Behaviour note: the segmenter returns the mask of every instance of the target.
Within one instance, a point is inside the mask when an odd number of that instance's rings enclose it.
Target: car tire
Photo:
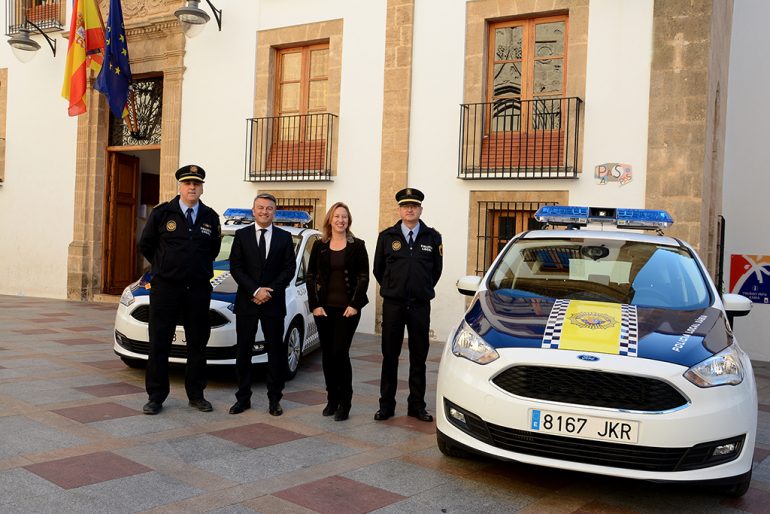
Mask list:
[[[463,449],[454,441],[439,431],[436,431],[436,435],[437,445],[442,454],[449,457],[458,458],[466,458],[471,456],[471,454]]]
[[[288,349],[288,370],[286,378],[287,380],[291,380],[296,376],[302,356],[303,334],[302,324],[296,318],[290,325],[285,336],[285,343]]]
[[[125,357],[120,357],[124,364],[129,367],[133,369],[142,369],[146,368],[147,362],[144,360]]]
[[[737,477],[734,483],[724,487],[723,491],[726,496],[737,498],[742,497],[748,490],[751,484],[752,472],[750,469],[748,472]]]

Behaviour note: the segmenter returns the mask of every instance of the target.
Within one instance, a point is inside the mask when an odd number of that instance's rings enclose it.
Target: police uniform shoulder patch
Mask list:
[[[396,240],[394,241],[393,241],[391,246],[393,251],[398,251],[401,249],[402,245],[400,241]]]
[[[166,229],[167,231],[172,232],[176,230],[177,226],[176,222],[173,220],[169,220],[166,224]]]

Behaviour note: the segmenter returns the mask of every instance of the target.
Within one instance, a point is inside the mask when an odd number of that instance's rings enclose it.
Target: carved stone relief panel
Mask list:
[[[173,16],[173,12],[185,4],[180,0],[122,0],[122,9],[124,17],[124,22],[126,26],[132,25],[138,21],[147,21],[141,18],[146,18],[167,14]],[[109,0],[99,0],[100,10],[106,16],[109,6]]]

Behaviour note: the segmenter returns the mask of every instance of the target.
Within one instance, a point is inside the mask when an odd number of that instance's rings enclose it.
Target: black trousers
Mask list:
[[[403,344],[405,327],[408,333],[409,365],[409,384],[408,409],[411,411],[425,408],[426,372],[426,362],[429,348],[430,302],[405,303],[384,299],[383,304],[382,333],[382,350],[383,358],[380,388],[380,409],[391,413],[395,411],[398,374],[398,362]]]
[[[360,312],[354,316],[344,318],[345,307],[324,307],[327,316],[314,317],[318,330],[322,354],[322,365],[326,386],[328,404],[349,408],[351,404],[353,391],[352,386],[352,369],[349,352],[354,334],[360,320]]]
[[[267,375],[266,380],[268,398],[271,403],[280,401],[288,372],[288,347],[283,339],[284,317],[270,317],[240,314],[236,314],[236,333],[237,339],[236,372],[238,387],[236,394],[236,399],[241,402],[250,402],[251,394],[252,348],[254,344],[259,323],[261,323],[268,357]]]
[[[170,365],[168,361],[178,319],[181,315],[185,333],[185,340],[187,348],[187,362],[185,378],[185,387],[188,398],[192,400],[203,398],[203,393],[207,384],[205,351],[210,335],[209,310],[210,304],[211,286],[208,281],[200,284],[186,285],[163,281],[156,278],[152,282],[149,325],[150,348],[145,380],[149,400],[161,403],[168,397],[170,390],[168,369]]]

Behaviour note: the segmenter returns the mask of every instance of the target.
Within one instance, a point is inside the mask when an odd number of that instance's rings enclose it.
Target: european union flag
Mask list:
[[[95,83],[94,87],[107,97],[111,111],[117,118],[123,118],[125,113],[127,114],[126,106],[129,92],[129,87],[132,82],[132,76],[129,63],[129,57],[120,0],[110,0],[110,5],[105,37],[106,42],[105,49],[104,63]]]

